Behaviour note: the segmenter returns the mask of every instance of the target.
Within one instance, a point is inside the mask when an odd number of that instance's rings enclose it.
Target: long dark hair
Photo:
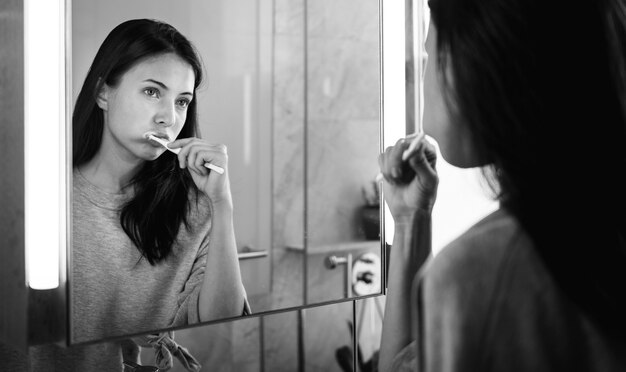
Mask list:
[[[592,1],[496,0],[430,0],[431,13],[438,37],[439,69],[448,99],[455,103],[457,122],[469,126],[473,142],[484,164],[493,164],[501,205],[513,214],[531,237],[538,253],[557,284],[571,301],[576,304],[605,331],[626,337],[626,182],[626,120],[624,108],[624,61],[626,42],[624,23],[624,6],[613,0]],[[449,64],[450,77],[443,73]],[[607,28],[607,19],[614,21]]]
[[[90,68],[77,99],[73,115],[73,166],[77,167],[91,160],[97,152],[101,144],[104,121],[103,113],[96,103],[96,96],[102,85],[116,86],[125,72],[138,63],[148,58],[172,52],[184,60],[192,67],[195,76],[194,93],[202,81],[202,66],[200,58],[192,44],[172,26],[159,21],[147,19],[136,19],[123,22],[112,30],[101,45]],[[179,168],[174,154],[167,152],[154,161],[145,162],[128,185],[134,188],[134,196],[120,209],[120,222],[125,232],[146,259],[153,265],[167,257],[171,252],[172,245],[182,224],[188,229],[187,213],[191,205],[190,195],[198,196],[198,191],[188,172]],[[182,138],[198,136],[197,119],[197,100],[193,99],[187,109],[187,118],[178,137]]]

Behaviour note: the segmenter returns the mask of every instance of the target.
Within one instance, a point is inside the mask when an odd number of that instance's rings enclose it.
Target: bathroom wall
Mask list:
[[[361,188],[370,184],[377,173],[377,158],[380,146],[380,46],[378,21],[379,1],[348,0],[339,2],[328,0],[311,1],[275,0],[273,103],[274,110],[273,123],[274,166],[273,203],[274,212],[273,237],[274,270],[289,271],[285,276],[272,275],[274,286],[283,286],[282,278],[306,278],[303,295],[307,304],[344,298],[345,276],[341,269],[330,271],[323,265],[327,255],[352,253],[355,257],[369,251],[380,252],[380,248],[365,239],[360,223],[358,211],[365,203]],[[303,298],[296,295],[290,299],[282,298],[283,304],[296,303]],[[298,255],[306,248],[306,269]]]
[[[376,361],[380,340],[381,314],[377,312],[375,301],[379,301],[379,305],[384,305],[384,296],[375,298],[334,304],[240,320],[230,323],[221,323],[175,331],[174,340],[181,346],[187,349],[202,366],[201,371],[222,372],[232,371],[241,372],[270,371],[275,372],[334,372],[371,371],[370,367]],[[141,354],[142,365],[155,365],[154,349],[144,348]],[[353,368],[354,349],[361,355],[361,369]],[[176,358],[171,372],[185,372],[184,368]],[[353,343],[353,332],[357,332],[357,348]]]
[[[379,152],[380,108],[379,23],[371,21],[378,19],[379,1],[348,0],[344,1],[321,0],[311,1],[276,0],[274,99],[274,146],[289,156],[273,158],[277,177],[274,186],[275,223],[274,236],[275,258],[281,257],[280,264],[274,266],[274,270],[290,270],[291,274],[306,277],[304,293],[306,304],[345,298],[346,279],[344,266],[331,271],[323,264],[326,256],[352,254],[356,257],[365,252],[380,252],[380,242],[366,240],[359,226],[358,211],[364,203],[361,188],[373,180],[377,172],[377,157]],[[281,369],[276,364],[269,371],[343,371],[335,353],[344,347],[353,348],[350,332],[350,324],[354,325],[352,301],[303,310],[291,316],[283,315],[280,329],[266,325],[265,332],[279,336],[272,341],[286,351],[282,357],[282,362],[299,368]],[[300,352],[294,353],[297,343],[283,340],[285,334],[299,328]],[[306,255],[306,269],[302,270],[297,257]],[[287,285],[275,276],[274,285]],[[275,356],[270,346],[265,352]],[[305,169],[307,173],[297,172],[296,169]]]
[[[380,147],[380,76],[379,5],[377,0],[316,0],[307,2],[307,114],[306,118],[307,156],[307,249],[309,253],[324,245],[365,240],[359,224],[359,208],[365,204],[361,189],[373,181],[378,171],[377,159]]]
[[[345,287],[352,284],[352,278],[345,278],[349,273],[344,265],[331,270],[324,263],[329,256],[355,259],[367,252],[380,254],[380,241],[366,239],[361,223],[360,212],[366,201],[362,192],[364,187],[371,186],[378,171],[377,159],[380,149],[381,89],[379,7],[378,1],[349,0],[343,1],[307,1],[307,104],[305,133],[307,140],[306,211],[307,291],[307,303],[341,299],[351,295]]]
[[[305,372],[334,372],[351,371],[349,367],[352,363],[353,347],[353,338],[352,334],[354,330],[353,302],[345,302],[327,306],[316,307],[305,310],[303,333]]]
[[[285,219],[274,228],[277,242],[283,234],[286,246],[298,248],[303,246],[304,213],[301,209],[302,199],[306,197],[306,210],[307,248],[311,251],[317,246],[365,239],[358,225],[357,209],[364,204],[361,188],[373,180],[377,172],[377,158],[379,150],[380,106],[379,26],[378,21],[378,1],[347,0],[339,2],[330,0],[302,1],[277,0],[276,5],[275,59],[274,92],[274,145],[284,157],[274,159],[277,174],[289,175],[287,179],[280,179],[275,183],[274,196],[288,194],[276,202],[275,207]],[[307,175],[296,172],[281,172],[280,169],[299,169],[306,164]],[[295,51],[302,50],[302,60],[294,59]],[[286,56],[280,51],[290,51]],[[302,188],[303,176],[306,183]]]
[[[242,319],[235,322],[221,323],[174,331],[173,340],[180,346],[186,349],[197,361],[202,367],[201,371],[220,372],[245,372],[260,371],[262,358],[261,347],[262,342],[259,324],[262,318],[252,318],[248,319]],[[142,365],[149,365],[156,366],[155,349],[144,347],[141,351],[140,359]],[[170,372],[186,372],[184,366],[175,357]]]
[[[272,154],[273,179],[272,190],[272,301],[282,307],[298,306],[304,303],[303,297],[304,279],[303,274],[305,262],[303,255],[287,248],[292,247],[302,247],[304,243],[304,193],[305,145],[304,131],[305,119],[305,25],[304,0],[274,0],[274,33],[272,93],[273,97],[272,106],[272,142],[274,150]]]
[[[274,0],[274,62],[273,85],[273,114],[272,127],[274,152],[272,158],[274,180],[273,187],[273,247],[280,249],[286,247],[303,247],[304,225],[303,221],[304,209],[305,123],[305,91],[306,87],[305,62],[305,24],[304,0]]]
[[[24,225],[24,135],[23,127],[24,113],[24,58],[23,51],[24,41],[23,4],[18,0],[0,2],[0,111],[3,117],[3,122],[0,126],[0,156],[3,160],[3,171],[0,180],[0,203],[2,210],[0,221],[0,292],[3,298],[0,307],[0,342],[6,342],[18,348],[26,348],[27,312],[27,292],[24,266],[25,262],[24,250],[25,246]]]

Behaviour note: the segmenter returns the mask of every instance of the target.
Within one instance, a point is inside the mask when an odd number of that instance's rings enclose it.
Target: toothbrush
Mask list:
[[[148,138],[159,143],[160,144],[168,150],[176,154],[180,153],[180,148],[172,149],[167,146],[168,142],[151,134],[148,137]],[[208,163],[204,163],[204,166],[220,174],[224,174],[224,169],[220,167],[207,162]]]
[[[402,157],[402,161],[406,161],[413,153],[420,143],[426,134],[422,130],[421,132],[417,132],[409,135],[405,137],[405,141],[406,140],[412,139],[411,143],[410,143],[408,148],[403,152]],[[383,177],[382,173],[378,173],[375,180],[378,182],[382,181]]]
[[[403,152],[402,157],[402,161],[406,161],[408,158],[414,151],[420,143],[424,137],[425,136],[424,132],[420,132],[418,133],[414,133],[406,137],[406,139],[413,139],[408,148]]]

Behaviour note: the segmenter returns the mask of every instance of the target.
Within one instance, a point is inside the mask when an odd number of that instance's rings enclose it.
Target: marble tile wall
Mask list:
[[[339,2],[331,0],[301,1],[276,0],[275,8],[274,115],[273,122],[275,155],[273,159],[275,181],[274,186],[275,245],[302,247],[304,221],[303,198],[307,197],[306,205],[308,249],[321,245],[364,239],[358,225],[357,209],[364,204],[361,189],[375,177],[378,167],[380,108],[379,24],[371,21],[378,19],[378,0],[346,0]],[[305,14],[307,19],[306,26],[306,40],[303,36]],[[306,186],[303,172],[306,164]]]
[[[304,343],[304,372],[349,372],[353,370],[351,357],[353,350],[352,342],[353,320],[353,302],[345,302],[327,306],[314,307],[304,310],[303,321],[304,325],[302,338]]]
[[[299,300],[302,274],[299,259],[305,253],[283,247],[307,248],[308,274],[307,281],[308,303],[344,298],[344,268],[330,272],[323,266],[326,250],[334,245],[339,247],[362,241],[364,246],[350,250],[356,255],[378,249],[370,242],[366,241],[359,225],[358,211],[364,203],[361,188],[374,178],[378,169],[380,106],[379,25],[371,19],[378,19],[378,0],[348,0],[343,1],[321,0],[309,1],[275,0],[274,97],[273,138],[275,151],[273,159],[274,174],[273,203],[274,208],[273,233],[274,273],[282,272],[288,276],[274,275],[272,285],[283,293],[278,301]],[[340,348],[351,345],[349,326],[352,321],[352,302],[347,302],[304,310],[302,335],[304,354],[294,353],[293,336],[284,335],[298,328],[298,316],[275,316],[281,327],[266,322],[265,330],[267,343],[264,349],[267,369],[292,371],[300,369],[274,369],[281,365],[295,366],[303,362],[306,371],[343,371],[336,354]],[[299,291],[285,295],[284,289]],[[373,346],[368,343],[369,351],[371,356]]]
[[[263,371],[282,372],[353,372],[352,361],[353,345],[352,332],[357,329],[367,336],[368,325],[354,328],[353,305],[351,301],[335,304],[238,320],[234,322],[214,324],[174,331],[174,340],[196,358],[201,365],[200,371],[221,372],[259,372]],[[156,365],[153,349],[143,348],[141,354],[141,365]],[[373,352],[366,347],[371,343],[361,337],[361,351],[365,361],[372,359]],[[171,372],[187,372],[182,364],[174,357]]]
[[[273,120],[272,125],[274,153],[272,158],[273,174],[273,248],[302,247],[304,236],[304,155],[305,145],[304,141],[305,109],[305,69],[304,60],[305,56],[304,33],[304,0],[274,0],[274,51],[273,94]]]
[[[365,202],[361,189],[376,177],[378,170],[377,157],[379,152],[380,110],[380,55],[378,14],[379,5],[377,0],[317,0],[308,2],[307,15],[308,19],[307,52],[308,75],[307,80],[307,125],[306,129],[308,146],[307,159],[307,248],[311,253],[319,246],[365,239],[359,224],[358,210]]]
[[[174,341],[186,349],[202,366],[201,371],[222,372],[236,371],[241,372],[253,372],[260,371],[261,365],[259,318],[249,318],[236,321],[202,326],[174,331]],[[141,365],[156,365],[154,349],[148,348],[141,348]],[[175,358],[170,372],[186,372],[186,368]]]
[[[272,144],[274,149],[272,155],[272,271],[271,294],[267,308],[272,309],[299,306],[304,303],[303,294],[304,279],[303,274],[304,257],[286,247],[302,247],[304,243],[304,227],[303,223],[304,207],[304,96],[304,75],[304,0],[274,0],[274,33],[272,93],[273,97]]]
[[[288,312],[265,316],[263,318],[263,335],[264,371],[288,372],[295,371],[300,371],[301,365],[303,361],[301,350],[302,344],[302,334],[300,324],[301,315],[300,311]]]
[[[351,363],[350,356],[354,349],[350,332],[357,330],[358,346],[362,362],[361,371],[365,371],[375,362],[380,340],[381,321],[380,312],[384,306],[384,296],[357,301],[355,319],[353,319],[352,302],[347,302],[276,314],[255,318],[243,319],[233,322],[215,324],[175,331],[174,338],[177,343],[186,348],[202,365],[201,371],[222,372],[230,371],[245,372],[267,371],[280,372],[306,371],[317,372],[343,372],[352,371],[345,366]],[[142,365],[154,365],[154,353],[152,349],[144,348],[141,355]],[[171,372],[186,372],[179,361],[175,359]]]

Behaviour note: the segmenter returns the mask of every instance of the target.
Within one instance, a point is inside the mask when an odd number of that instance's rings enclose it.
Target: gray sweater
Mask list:
[[[121,228],[118,209],[131,195],[106,193],[88,182],[76,169],[73,175],[73,207],[70,293],[71,319],[71,335],[74,342],[86,342],[133,333],[149,332],[166,327],[198,323],[198,299],[206,262],[210,228],[210,207],[208,197],[201,196],[197,205],[192,202],[189,217],[191,232],[181,226],[171,254],[166,260],[153,266],[144,259]],[[31,371],[122,371],[122,347],[126,347],[123,354],[135,354],[138,350],[133,343],[108,342],[67,348],[51,345],[30,347]]]
[[[482,371],[540,372],[545,371],[626,371],[626,345],[623,341],[611,339],[596,327],[579,308],[569,301],[559,289],[536,252],[528,235],[524,233],[514,218],[500,209],[478,223],[444,249],[423,267],[415,283],[417,287],[414,304],[420,304],[414,313],[417,331],[416,340],[397,355],[391,370],[395,372],[404,371],[435,371],[439,372]]]
[[[189,217],[191,232],[181,225],[177,239],[172,248],[172,254],[164,261],[152,266],[142,256],[121,227],[119,217],[119,207],[131,196],[127,194],[110,194],[102,191],[89,183],[79,172],[74,171],[73,219],[73,247],[71,255],[72,277],[71,285],[72,333],[75,342],[83,342],[110,336],[147,332],[164,327],[182,325],[198,322],[198,297],[205,269],[210,227],[210,206],[207,197],[200,197],[197,207],[193,202]]]

